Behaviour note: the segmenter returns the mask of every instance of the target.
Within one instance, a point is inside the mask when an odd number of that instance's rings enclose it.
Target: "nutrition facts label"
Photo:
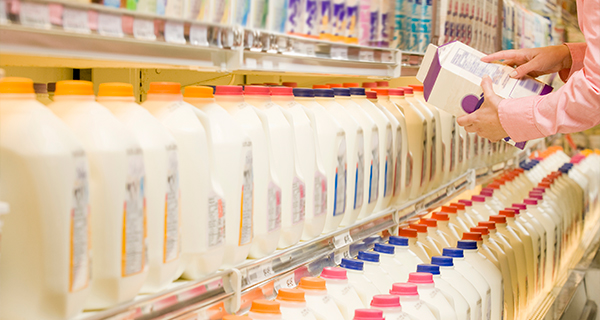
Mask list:
[[[141,272],[145,264],[146,221],[145,184],[145,172],[142,149],[138,148],[127,150],[128,170],[126,185],[126,194],[124,208],[123,233],[122,272],[122,276],[129,276]]]
[[[89,172],[86,155],[82,149],[73,154],[73,158],[75,170],[75,177],[72,195],[71,224],[70,247],[70,287],[69,285],[70,292],[75,292],[87,287],[91,276],[91,260],[90,221],[89,188]]]
[[[365,152],[364,147],[364,136],[361,130],[357,135],[357,144],[358,156],[356,166],[355,188],[354,209],[362,207],[364,196],[364,156]]]
[[[280,229],[281,225],[281,188],[272,181],[270,181],[268,189],[268,222],[267,229],[269,232],[275,230]]]
[[[243,146],[242,153],[244,156],[243,161],[243,176],[241,212],[240,236],[239,245],[244,245],[252,241],[253,237],[252,227],[253,219],[253,195],[254,191],[253,178],[253,164],[252,147],[250,141],[246,141]]]
[[[305,215],[305,183],[295,175],[292,186],[292,224],[295,224],[304,221]]]
[[[394,163],[393,158],[393,141],[392,132],[389,126],[386,131],[386,151],[385,158],[386,156],[385,162],[384,175],[385,173],[384,180],[384,197],[387,197],[393,193],[394,172],[393,163]]]
[[[166,189],[164,237],[163,250],[163,262],[165,263],[177,258],[180,250],[180,236],[179,232],[180,228],[179,220],[180,212],[179,199],[180,201],[179,184],[179,174],[178,167],[177,146],[174,144],[167,146],[167,185]]]
[[[317,170],[315,171],[314,184],[314,216],[319,216],[326,213],[327,205],[327,179],[324,174]]]
[[[451,59],[451,63],[472,74],[480,78],[486,76],[490,76],[495,84],[500,85],[504,87],[509,79],[508,75],[505,71],[505,66],[499,65],[500,64],[486,63],[482,62],[480,57],[462,49],[458,49]]]
[[[338,146],[338,151],[336,161],[335,183],[335,187],[334,210],[334,216],[335,216],[345,213],[346,199],[346,174],[347,176],[346,168],[347,164],[346,153],[346,141],[344,136],[340,142]]]
[[[379,183],[379,147],[379,138],[378,131],[374,130],[372,134],[371,145],[371,159],[372,157],[370,168],[369,192],[368,203],[372,203],[378,199]]]
[[[225,201],[219,196],[212,191],[208,201],[208,247],[210,248],[224,244],[225,234]]]

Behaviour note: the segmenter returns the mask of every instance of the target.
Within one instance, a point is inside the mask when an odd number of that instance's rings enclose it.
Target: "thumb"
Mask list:
[[[482,80],[481,84],[482,90],[483,88],[484,97],[486,100],[491,101],[497,96],[494,91],[493,86],[492,80],[489,76],[485,76]]]
[[[509,77],[518,79],[522,78],[531,72],[532,72],[539,69],[536,60],[532,60],[519,66],[513,71],[508,75],[511,76]]]

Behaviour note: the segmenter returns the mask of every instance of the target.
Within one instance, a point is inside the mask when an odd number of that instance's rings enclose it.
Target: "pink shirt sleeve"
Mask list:
[[[505,99],[499,104],[498,111],[501,124],[510,137],[515,141],[519,142],[543,137],[558,133],[568,133],[581,131],[592,127],[600,123],[600,29],[600,0],[577,0],[581,28],[586,40],[587,45],[584,49],[580,43],[569,47],[572,53],[573,65],[567,76],[568,80],[564,86],[554,92],[544,96],[534,96],[517,99]],[[578,55],[581,50],[585,51],[583,59]]]
[[[585,52],[587,48],[587,43],[564,43],[569,48],[572,60],[572,65],[570,69],[564,69],[559,72],[559,75],[563,81],[563,82],[567,82],[570,77],[571,77],[573,73],[583,68],[583,63],[585,56]]]

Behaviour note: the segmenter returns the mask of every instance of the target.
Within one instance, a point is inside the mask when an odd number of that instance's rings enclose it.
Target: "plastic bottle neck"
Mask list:
[[[55,95],[54,98],[55,101],[67,101],[71,100],[80,101],[94,101],[96,96],[92,95]]]
[[[192,104],[205,104],[203,105],[209,104],[216,103],[216,99],[214,98],[203,98],[193,97],[195,98],[189,97],[184,97],[184,101],[189,103]]]
[[[122,97],[118,96],[98,96],[97,99],[98,102],[135,102],[135,98],[132,96],[126,96]]]

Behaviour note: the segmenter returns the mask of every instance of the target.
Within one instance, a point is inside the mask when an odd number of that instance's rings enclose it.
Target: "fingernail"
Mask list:
[[[517,74],[518,74],[516,70],[514,70],[508,75],[513,78],[517,76]]]

